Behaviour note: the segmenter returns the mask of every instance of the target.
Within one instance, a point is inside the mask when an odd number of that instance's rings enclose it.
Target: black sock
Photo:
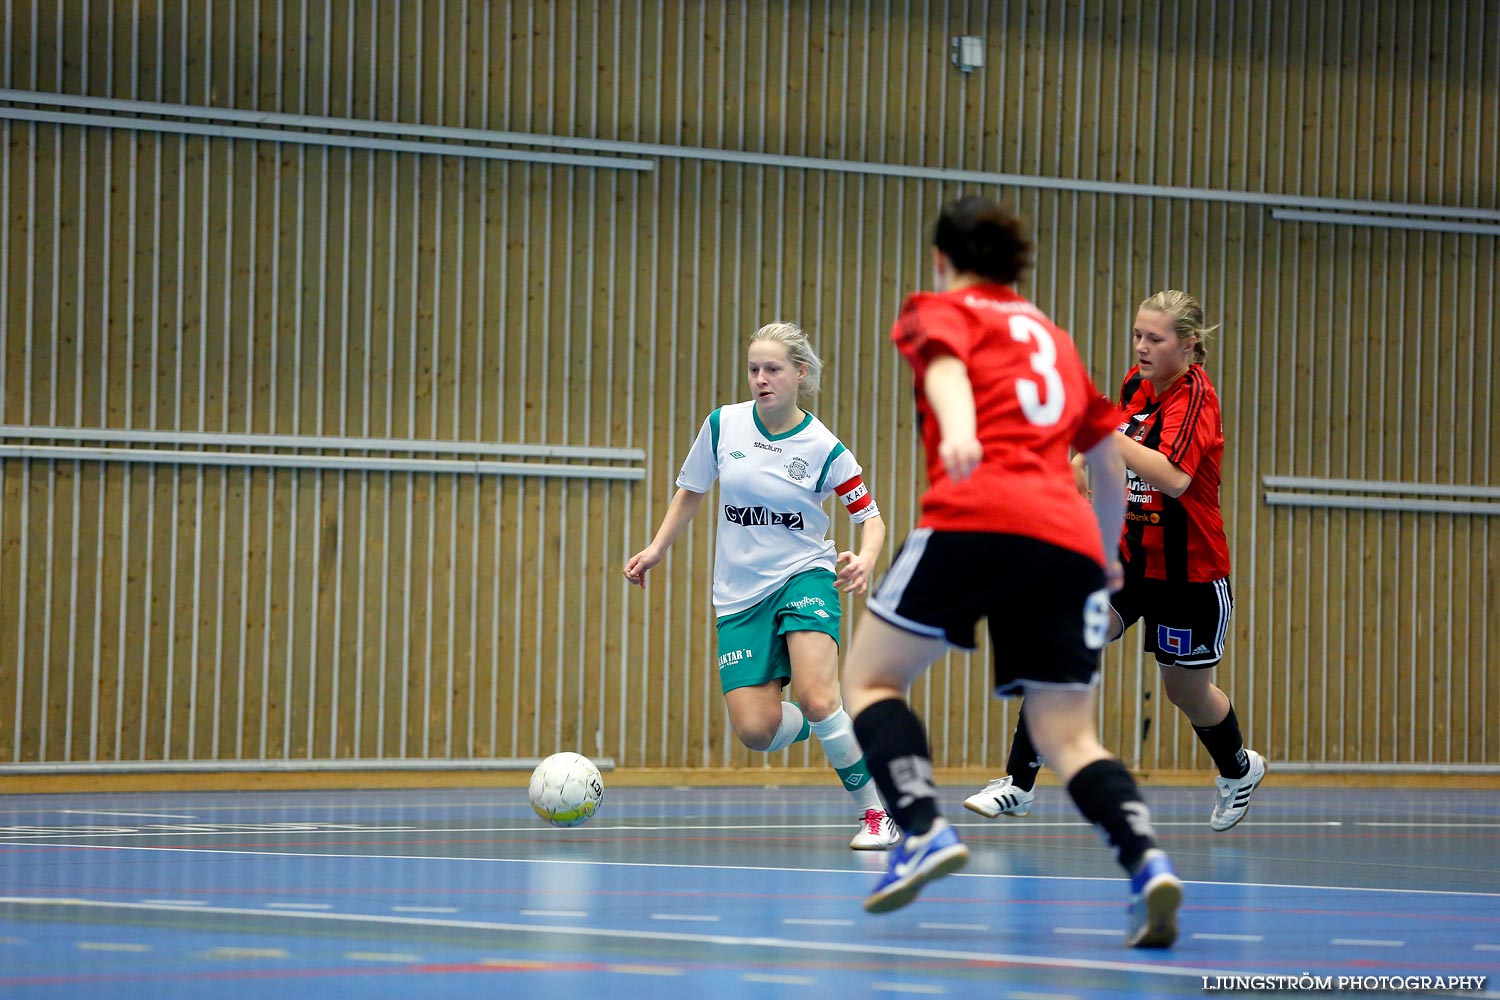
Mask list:
[[[1020,713],[1016,729],[1010,749],[1007,764],[1007,771],[1015,787],[1025,791],[1033,791],[1043,762],[1041,755],[1036,751],[1029,735],[1023,708]]]
[[[1110,844],[1116,851],[1119,862],[1129,872],[1134,873],[1146,851],[1157,846],[1151,826],[1149,812],[1131,775],[1118,759],[1106,758],[1087,765],[1077,773],[1067,785],[1068,792],[1085,818],[1102,830]]]
[[[892,817],[905,832],[917,836],[927,833],[938,815],[928,743],[922,723],[905,701],[891,697],[867,707],[854,718],[855,734],[864,753],[866,765]]]
[[[1225,718],[1218,723],[1207,727],[1193,726],[1194,730],[1214,761],[1222,777],[1234,779],[1245,776],[1249,771],[1249,759],[1244,749],[1242,734],[1232,704]]]

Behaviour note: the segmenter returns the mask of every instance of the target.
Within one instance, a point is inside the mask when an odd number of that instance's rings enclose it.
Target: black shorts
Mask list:
[[[1233,607],[1231,588],[1227,578],[1205,583],[1174,583],[1148,578],[1127,578],[1124,588],[1111,597],[1112,610],[1120,623],[1122,632],[1144,617],[1143,651],[1154,655],[1158,663],[1193,669],[1210,669],[1222,659]]]
[[[922,527],[912,532],[867,604],[870,611],[886,622],[914,634],[942,639],[959,648],[974,649],[977,620],[987,618],[995,655],[993,688],[999,696],[1020,695],[1025,687],[1088,688],[1098,680],[1100,652],[1108,636],[1109,606],[1103,571],[1091,558],[1061,547],[1024,536],[997,533],[940,531]]]

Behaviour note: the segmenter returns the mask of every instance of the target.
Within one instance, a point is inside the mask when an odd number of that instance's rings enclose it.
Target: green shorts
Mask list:
[[[723,692],[779,679],[784,687],[791,678],[791,667],[785,633],[798,631],[815,631],[829,634],[837,645],[840,637],[841,605],[834,572],[824,569],[814,569],[795,575],[768,597],[752,607],[717,619],[719,675]]]

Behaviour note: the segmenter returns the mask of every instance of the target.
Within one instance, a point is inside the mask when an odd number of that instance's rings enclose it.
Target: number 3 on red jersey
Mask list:
[[[1022,342],[1031,342],[1035,348],[1030,357],[1031,369],[1040,377],[1040,381],[1022,378],[1016,380],[1016,391],[1024,415],[1032,425],[1045,427],[1055,425],[1064,411],[1065,399],[1063,382],[1057,370],[1055,343],[1049,331],[1040,323],[1028,316],[1017,315],[1010,318],[1009,327],[1012,339]]]

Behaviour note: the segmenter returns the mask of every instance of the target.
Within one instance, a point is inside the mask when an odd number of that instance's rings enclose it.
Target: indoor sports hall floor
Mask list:
[[[1148,788],[1156,826],[1187,884],[1180,942],[1169,952],[1121,948],[1126,888],[1108,854],[1056,787],[1045,787],[1027,819],[985,821],[958,806],[965,789],[943,789],[944,804],[975,854],[965,872],[932,885],[910,908],[878,918],[860,910],[884,855],[850,852],[849,799],[834,788],[608,788],[603,809],[589,825],[569,830],[547,829],[531,815],[523,788],[421,791],[41,795],[0,797],[0,997],[7,999],[117,997],[303,998],[596,996],[613,998],[939,996],[1026,1000],[1205,995],[1202,976],[1261,974],[1488,976],[1482,996],[1500,997],[1500,792],[1263,787],[1242,826],[1223,835],[1206,828],[1211,789]]]

